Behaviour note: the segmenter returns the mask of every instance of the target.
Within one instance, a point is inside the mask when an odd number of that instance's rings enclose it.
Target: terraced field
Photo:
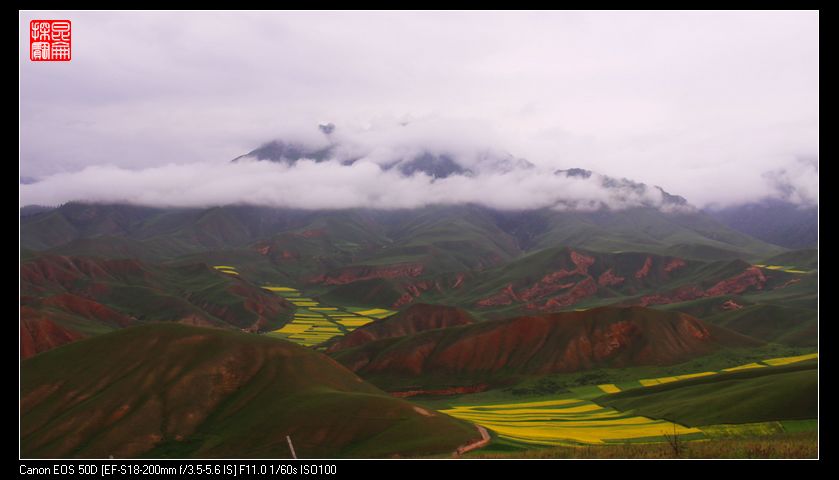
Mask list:
[[[793,420],[691,427],[664,420],[638,415],[629,410],[621,411],[595,403],[593,399],[627,390],[711,376],[724,372],[775,366],[784,366],[818,358],[816,353],[792,357],[775,358],[714,372],[701,372],[692,374],[646,379],[636,381],[575,388],[569,393],[547,400],[511,403],[496,403],[472,405],[453,405],[442,412],[483,426],[495,432],[500,443],[517,447],[571,445],[580,444],[643,443],[664,442],[666,435],[679,434],[683,440],[696,440],[706,438],[781,433],[816,429],[816,420]]]
[[[353,307],[345,307],[322,304],[314,299],[305,296],[295,288],[283,286],[264,286],[264,288],[282,296],[297,307],[293,320],[281,328],[268,334],[275,335],[305,346],[312,346],[320,344],[337,336],[344,335],[368,323],[384,318],[396,312],[389,310],[377,308],[368,309]]]
[[[239,275],[239,274],[235,267],[231,266],[219,265],[215,265],[217,266],[213,266],[213,268],[223,273],[225,273],[233,275]]]
[[[730,372],[770,366],[781,366],[818,358],[818,353],[813,353],[798,356],[774,358],[723,369],[717,372],[711,371],[682,375],[663,377],[645,379],[641,379],[636,382],[625,382],[617,385],[607,384],[598,386],[606,393],[615,393],[619,391],[637,387],[638,385],[645,387],[673,382],[677,381],[713,375],[723,372]]]
[[[664,435],[677,433],[686,439],[703,438],[702,430],[686,427],[663,420],[657,420],[625,413],[611,408],[602,407],[585,398],[563,398],[549,401],[467,406],[457,406],[442,412],[452,416],[473,422],[493,430],[501,439],[517,443],[541,445],[592,444],[665,441]]]
[[[783,271],[788,273],[805,274],[810,272],[808,271],[799,269],[795,267],[791,266],[777,265],[773,265],[755,264],[754,266],[771,270],[776,270]]]
[[[763,363],[770,366],[775,366],[786,365],[799,362],[818,358],[818,353],[813,353],[804,355],[791,357],[786,357],[764,360]]]

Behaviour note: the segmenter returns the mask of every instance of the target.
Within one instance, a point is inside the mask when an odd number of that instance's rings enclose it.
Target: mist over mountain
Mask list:
[[[733,229],[764,241],[788,248],[805,248],[816,247],[818,242],[818,206],[798,205],[787,201],[772,199],[719,209],[708,209],[707,212],[711,217]]]
[[[341,129],[332,128],[319,142],[273,140],[228,162],[193,164],[177,164],[133,170],[112,166],[93,166],[78,172],[57,174],[32,184],[20,185],[23,205],[57,205],[72,201],[142,205],[160,207],[205,207],[240,204],[317,210],[359,208],[392,209],[420,208],[425,206],[474,204],[500,210],[550,209],[587,211],[641,207],[659,208],[665,211],[693,209],[684,198],[634,180],[617,178],[577,168],[557,169],[537,166],[527,160],[498,149],[435,142],[415,132],[374,143],[362,143],[337,137]]]

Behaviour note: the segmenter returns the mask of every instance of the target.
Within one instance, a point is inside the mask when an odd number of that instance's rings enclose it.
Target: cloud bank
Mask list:
[[[362,160],[348,166],[332,161],[320,162],[301,160],[292,165],[261,161],[246,160],[238,163],[208,163],[174,164],[132,171],[118,166],[91,166],[78,172],[57,174],[33,184],[21,185],[23,204],[55,205],[75,200],[103,203],[124,203],[166,207],[202,207],[233,204],[242,204],[309,209],[335,209],[358,208],[396,209],[440,205],[472,203],[503,210],[517,210],[543,208],[589,210],[605,207],[617,209],[639,206],[668,208],[659,189],[620,184],[607,188],[597,174],[588,178],[570,177],[539,169],[518,170],[472,176],[457,175],[435,179],[423,173],[406,176],[394,170],[384,170],[374,162]]]

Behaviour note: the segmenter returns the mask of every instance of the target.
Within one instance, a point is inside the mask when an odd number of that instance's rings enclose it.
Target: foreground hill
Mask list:
[[[167,457],[289,458],[286,434],[292,438],[298,456],[302,458],[445,454],[480,437],[474,426],[388,396],[323,355],[280,340],[243,333],[173,324],[157,324],[126,329],[71,344],[21,362],[21,450],[23,457]]]
[[[669,365],[710,353],[721,348],[758,345],[758,341],[703,322],[686,314],[666,312],[639,307],[622,308],[605,307],[577,312],[567,312],[489,321],[463,326],[432,330],[404,337],[379,340],[356,347],[333,352],[333,357],[344,365],[366,377],[411,382],[422,376],[436,380],[450,380],[494,381],[510,375],[579,371],[599,367],[625,367],[643,365]]]

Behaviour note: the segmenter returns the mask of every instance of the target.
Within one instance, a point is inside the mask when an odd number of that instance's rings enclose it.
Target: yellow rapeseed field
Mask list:
[[[598,385],[598,386],[603,392],[611,394],[612,393],[616,393],[622,391],[616,385],[612,384],[600,384],[602,385]]]
[[[648,379],[642,379],[638,382],[643,386],[650,386],[667,383],[693,378],[694,378],[717,374],[717,372],[712,372],[702,372],[698,373],[656,378]],[[609,393],[614,393],[612,392],[606,392]]]
[[[298,290],[290,287],[276,286],[264,286],[265,289],[275,292],[298,292]]]
[[[785,357],[769,359],[763,361],[763,363],[773,366],[785,365],[799,362],[812,359],[818,358],[818,354],[815,353],[791,357]]]
[[[387,313],[390,313],[390,311],[385,309],[371,309],[367,310],[362,310],[355,313],[357,313],[361,315],[375,315]]]
[[[755,362],[734,367],[724,369],[722,370],[726,372],[735,371],[755,368],[761,368],[766,366]]]
[[[336,320],[339,323],[346,327],[354,329],[370,323],[374,320],[367,318],[341,318]]]
[[[289,324],[279,329],[274,331],[275,333],[294,334],[305,332],[309,327],[308,325],[296,324]]]
[[[775,265],[771,265],[755,264],[754,266],[768,269],[773,270],[777,270],[786,272],[791,273],[804,274],[808,273],[807,271],[798,269],[788,266]]]
[[[553,401],[527,402],[508,404],[457,406],[442,412],[452,416],[473,422],[495,431],[500,437],[524,443],[543,445],[560,445],[574,443],[598,444],[614,441],[661,438],[664,434],[672,434],[674,430],[679,434],[701,434],[701,430],[667,422],[629,414],[602,407],[590,401],[578,399],[562,399]]]
[[[680,380],[681,380],[700,377],[706,376],[713,375],[717,374],[717,372],[707,371],[708,372],[703,372],[691,374],[679,375],[676,377]]]
[[[588,395],[597,396],[597,393],[586,393],[581,390],[577,394],[586,398],[562,398],[551,400],[496,404],[460,405],[441,411],[449,415],[481,425],[495,432],[500,438],[528,444],[551,446],[556,445],[618,443],[630,441],[643,442],[663,442],[665,435],[689,435],[693,438],[755,434],[782,431],[784,427],[778,422],[738,425],[715,425],[698,428],[688,427],[670,422],[636,415],[629,411],[623,412],[599,405],[586,399]],[[818,358],[817,353],[789,357],[775,358],[724,369],[722,372],[789,364]],[[694,373],[638,380],[638,384],[645,386],[657,385],[718,374],[720,372],[707,371]],[[609,394],[621,392],[621,388],[614,384],[597,385],[599,391]]]

